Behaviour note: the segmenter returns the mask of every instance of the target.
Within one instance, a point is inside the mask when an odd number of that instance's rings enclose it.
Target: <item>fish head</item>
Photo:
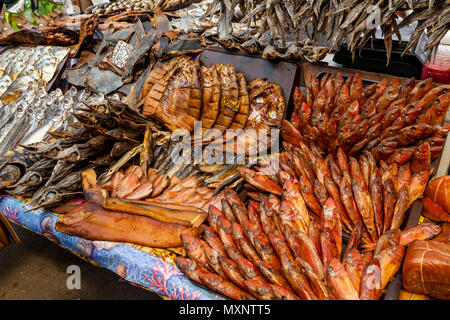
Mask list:
[[[0,84],[0,92],[4,92],[8,89],[9,85],[12,82],[10,81],[5,81],[7,80],[3,81]]]
[[[43,179],[43,178],[39,172],[30,171],[24,177],[25,181],[22,182],[21,185],[28,186],[34,186],[39,184],[42,183]]]
[[[31,104],[35,106],[39,106],[40,105],[42,101],[41,98],[40,98],[37,96],[35,96],[32,101]]]
[[[356,116],[359,112],[359,104],[357,100],[355,100],[349,105],[348,110],[349,114],[352,118]]]
[[[68,96],[63,99],[63,108],[64,110],[71,109],[74,101],[72,96]]]
[[[72,97],[76,95],[78,92],[78,91],[75,86],[71,86],[68,92],[71,97],[72,95]]]
[[[417,148],[413,155],[413,157],[411,163],[411,170],[413,174],[430,169],[431,155],[430,151],[432,151],[428,142],[426,142],[417,147]]]
[[[47,93],[44,87],[40,87],[38,90],[37,95],[38,98],[42,99],[47,96]]]
[[[58,98],[64,95],[63,94],[63,93],[61,89],[59,88],[58,88],[53,91],[53,95]]]
[[[92,92],[88,89],[83,89],[80,93],[79,98],[80,100],[87,99],[90,97],[91,93]]]

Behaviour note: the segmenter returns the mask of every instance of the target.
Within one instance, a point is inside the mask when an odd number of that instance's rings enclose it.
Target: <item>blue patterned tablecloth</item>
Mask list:
[[[192,283],[177,267],[172,260],[145,252],[128,244],[115,242],[87,240],[55,230],[55,224],[59,217],[53,214],[40,210],[25,211],[29,209],[25,203],[15,198],[0,195],[0,213],[13,222],[44,236],[95,265],[100,265],[114,272],[129,282],[147,289],[167,298],[177,300],[223,300],[223,297]]]

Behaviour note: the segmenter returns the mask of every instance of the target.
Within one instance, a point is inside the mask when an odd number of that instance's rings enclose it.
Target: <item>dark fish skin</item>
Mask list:
[[[45,185],[45,187],[46,187],[53,183],[58,181],[64,177],[66,176],[66,174],[70,172],[76,165],[75,163],[71,163],[63,161],[58,161],[54,168],[50,177],[47,181]]]
[[[81,184],[81,170],[79,171],[75,171],[65,176],[64,178],[54,185],[54,188],[57,188],[58,190],[66,192],[73,191],[77,190]]]
[[[44,158],[36,162],[30,167],[27,169],[30,171],[47,172],[51,172],[53,169],[57,161],[53,159]]]
[[[132,58],[127,61],[122,79],[124,83],[128,83],[132,80],[132,76],[136,63],[146,54],[148,50],[150,50],[155,41],[157,34],[155,29],[150,32],[141,40],[136,48],[133,53]]]

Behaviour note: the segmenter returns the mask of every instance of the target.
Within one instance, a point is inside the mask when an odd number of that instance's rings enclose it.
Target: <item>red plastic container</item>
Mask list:
[[[450,84],[450,46],[445,46],[441,45],[438,50],[435,59],[425,63],[422,69],[421,78],[422,80],[430,77],[434,80],[432,81],[443,84]]]

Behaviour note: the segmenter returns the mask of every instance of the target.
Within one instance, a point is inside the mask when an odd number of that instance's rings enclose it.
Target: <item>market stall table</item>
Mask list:
[[[27,208],[25,203],[15,198],[7,196],[0,196],[0,213],[12,222],[42,235],[78,256],[94,265],[104,267],[114,272],[127,281],[154,292],[165,298],[176,300],[220,300],[224,298],[191,282],[187,277],[180,272],[173,262],[174,254],[166,250],[157,249],[123,243],[113,242],[88,240],[57,231],[54,226],[59,216],[38,209],[26,212]]]

